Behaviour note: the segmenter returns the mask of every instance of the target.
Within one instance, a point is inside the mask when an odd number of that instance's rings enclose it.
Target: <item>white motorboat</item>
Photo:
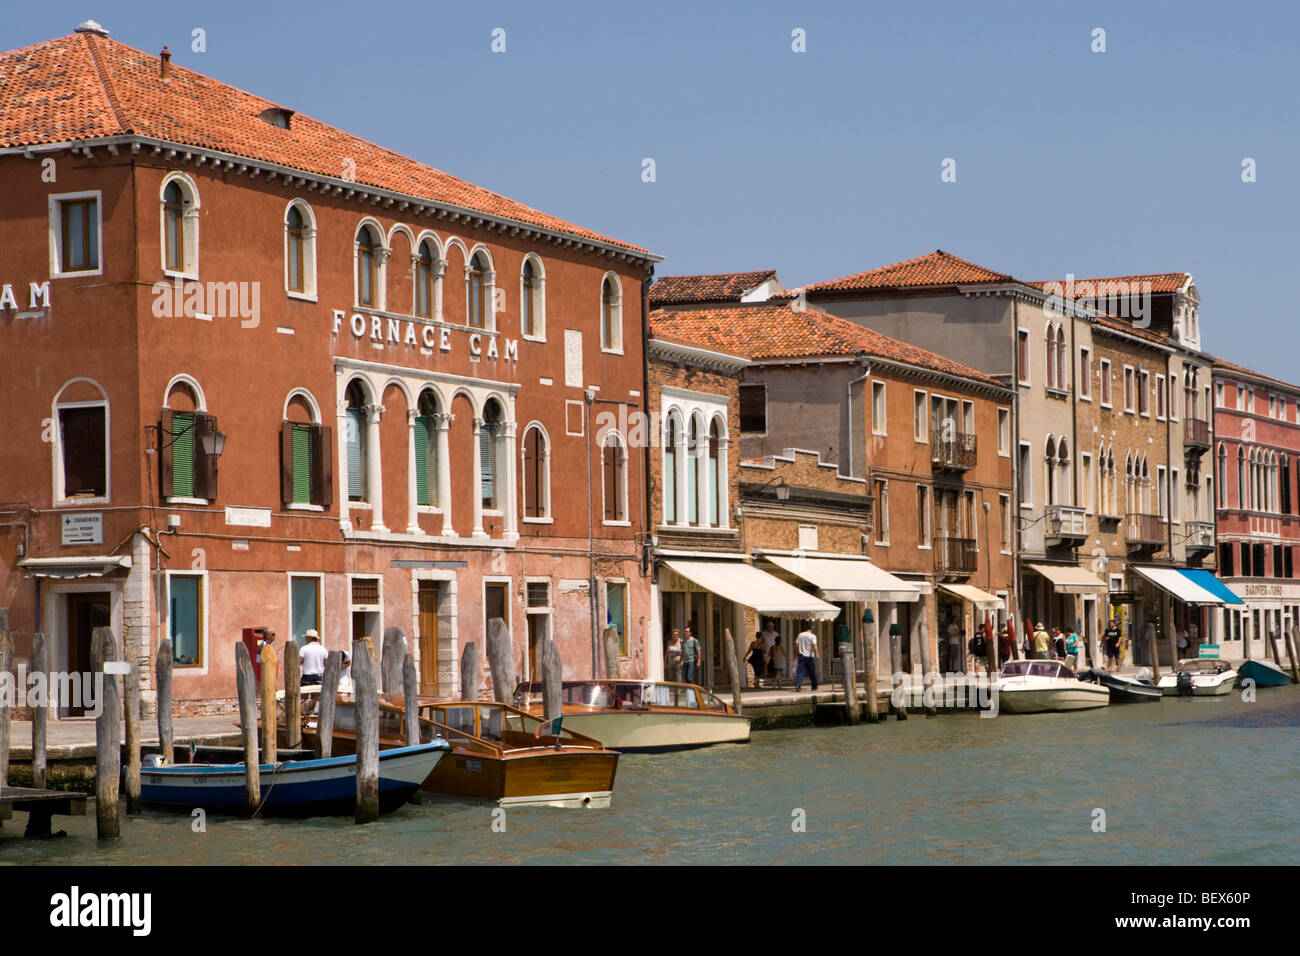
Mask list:
[[[1179,661],[1173,672],[1163,675],[1157,685],[1164,696],[1221,696],[1229,694],[1233,690],[1238,674],[1227,661],[1216,659],[1187,659]]]
[[[1056,660],[1013,660],[1007,662],[993,688],[997,709],[1011,713],[1027,713],[1069,711],[1108,706],[1110,702],[1110,690],[1104,686],[1079,680],[1069,668]]]

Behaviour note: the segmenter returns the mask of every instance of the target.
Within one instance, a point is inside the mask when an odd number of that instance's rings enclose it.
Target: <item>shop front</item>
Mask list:
[[[1134,618],[1131,629],[1131,662],[1136,666],[1171,666],[1178,659],[1199,657],[1202,645],[1218,646],[1222,631],[1217,622],[1225,604],[1240,605],[1242,600],[1207,570],[1129,565],[1129,586],[1134,598]]]
[[[725,641],[728,631],[736,643],[742,671],[747,667],[745,650],[754,634],[769,619],[778,622],[778,631],[793,670],[794,662],[794,639],[806,621],[814,622],[819,636],[819,653],[825,661],[832,648],[832,625],[841,615],[842,609],[744,561],[741,556],[711,555],[709,559],[679,558],[660,560],[656,580],[661,608],[662,646],[667,647],[675,628],[685,637],[687,626],[702,646],[703,664],[698,680],[708,687],[730,687]]]
[[[1026,579],[1026,594],[1039,596],[1038,601],[1028,600],[1027,607],[1036,624],[1040,620],[1050,629],[1058,625],[1064,630],[1074,629],[1085,640],[1091,660],[1099,661],[1099,640],[1108,622],[1107,584],[1090,571],[1072,564],[1052,564],[1032,562],[1025,565],[1031,573]]]
[[[939,635],[938,652],[938,669],[940,673],[953,674],[968,672],[967,647],[977,628],[984,628],[988,623],[992,628],[992,636],[996,638],[999,622],[999,612],[1006,612],[1006,600],[970,584],[938,583],[936,604]]]

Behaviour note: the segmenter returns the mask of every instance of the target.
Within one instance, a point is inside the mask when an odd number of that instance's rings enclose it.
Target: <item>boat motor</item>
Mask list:
[[[1180,696],[1190,696],[1194,694],[1194,688],[1193,675],[1188,671],[1179,671],[1176,678],[1177,690]]]

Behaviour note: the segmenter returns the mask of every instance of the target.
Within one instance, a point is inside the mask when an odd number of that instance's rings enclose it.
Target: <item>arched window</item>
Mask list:
[[[670,412],[665,426],[663,448],[662,484],[664,505],[664,520],[667,525],[677,522],[678,493],[677,482],[677,445],[679,440],[680,430],[676,416]]]
[[[627,520],[626,495],[626,452],[618,432],[609,431],[602,444],[602,474],[604,517],[604,522],[621,522]]]
[[[184,276],[196,276],[198,253],[197,237],[198,223],[198,198],[194,185],[182,174],[172,174],[164,182],[161,197],[162,262],[164,271]]]
[[[331,429],[320,424],[318,408],[309,393],[297,390],[286,399],[281,434],[281,500],[287,507],[311,505],[324,508],[332,503]]]
[[[431,317],[433,300],[434,266],[434,257],[430,241],[425,241],[420,243],[416,261],[414,307],[414,314],[421,317]]]
[[[201,393],[185,380],[177,380],[169,388],[161,418],[159,461],[160,491],[165,498],[214,500],[217,496],[217,473],[215,456],[206,453],[204,437],[218,433],[216,419],[206,413]]]
[[[54,464],[56,500],[83,503],[109,499],[110,446],[109,403],[102,387],[88,379],[75,379],[64,385],[55,398],[53,418],[57,429]]]
[[[687,450],[686,484],[685,491],[687,524],[697,525],[699,520],[698,507],[698,458],[699,438],[698,419],[692,415],[687,435]]]
[[[304,222],[301,212],[295,207],[290,207],[286,220],[286,243],[287,283],[289,291],[303,292],[305,288],[304,271]]]
[[[501,508],[500,498],[499,471],[497,457],[497,440],[502,432],[502,414],[499,404],[494,400],[489,400],[484,409],[482,423],[479,428],[478,436],[480,457],[481,505],[484,511],[495,511]]]
[[[1059,387],[1057,375],[1059,366],[1057,353],[1058,345],[1054,326],[1049,324],[1046,330],[1045,344],[1046,350],[1046,387],[1055,388]]]
[[[1150,502],[1151,498],[1151,481],[1146,456],[1142,455],[1139,491],[1139,510],[1144,514],[1151,514]]]
[[[1221,508],[1227,508],[1227,454],[1225,446],[1220,442],[1218,450],[1216,478],[1218,483],[1217,494],[1217,505]]]
[[[1044,462],[1046,485],[1046,496],[1045,503],[1049,505],[1057,505],[1058,483],[1058,462],[1056,454],[1056,446],[1054,438],[1050,434],[1046,440]],[[1049,363],[1049,376],[1053,374],[1054,364]],[[1054,342],[1054,338],[1049,334],[1049,343]]]
[[[315,233],[314,218],[310,207],[303,201],[294,201],[287,210],[285,220],[285,273],[286,289],[289,293],[307,297],[314,297],[316,293]]]
[[[1062,390],[1068,389],[1067,364],[1068,355],[1063,327],[1058,325],[1056,330],[1057,342],[1057,387]]]
[[[719,445],[720,433],[716,419],[711,423],[709,435],[708,482],[707,496],[708,506],[708,524],[713,527],[718,527],[720,523],[720,480],[725,480],[725,476],[719,475]]]
[[[1058,499],[1056,503],[1072,504],[1073,492],[1072,484],[1070,480],[1070,455],[1068,441],[1065,437],[1058,439],[1057,452],[1057,474],[1055,489]]]
[[[475,253],[469,263],[467,275],[467,323],[471,328],[488,329],[486,296],[487,288],[486,276],[489,271],[484,256],[480,253]]]
[[[521,334],[527,338],[545,339],[544,278],[540,266],[540,261],[534,256],[530,255],[525,258],[521,274],[520,302],[521,306]]]
[[[367,226],[361,226],[357,236],[356,263],[356,300],[359,305],[374,308],[380,308],[378,293],[380,278],[377,260],[379,245],[372,230]]]
[[[622,337],[621,294],[619,280],[612,274],[607,274],[602,282],[600,309],[601,348],[608,351],[622,351]]]
[[[346,401],[345,438],[347,474],[348,501],[368,501],[367,474],[368,433],[368,404],[364,390],[359,382],[354,381],[348,387],[345,394]]]
[[[526,431],[524,439],[523,482],[524,486],[525,518],[542,519],[549,517],[549,453],[545,434],[539,426],[532,426]]]
[[[1249,509],[1248,475],[1245,448],[1239,445],[1238,454],[1238,474],[1237,478],[1238,496],[1238,507],[1244,510]]]
[[[437,424],[438,404],[436,395],[432,391],[426,390],[419,396],[414,428],[417,506],[436,507],[440,501],[439,472],[439,437]]]

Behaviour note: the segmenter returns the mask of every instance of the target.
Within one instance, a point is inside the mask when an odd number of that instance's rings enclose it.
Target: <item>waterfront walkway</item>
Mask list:
[[[48,761],[75,762],[94,759],[96,720],[89,718],[64,718],[48,720],[46,737]],[[173,735],[176,745],[187,744],[192,740],[198,745],[236,744],[239,739],[238,714],[185,718],[174,718]],[[12,721],[10,727],[11,761],[18,764],[31,762],[32,723],[28,721]],[[156,719],[142,720],[142,748],[157,747],[159,743]],[[125,740],[125,729],[123,725],[121,738]]]

